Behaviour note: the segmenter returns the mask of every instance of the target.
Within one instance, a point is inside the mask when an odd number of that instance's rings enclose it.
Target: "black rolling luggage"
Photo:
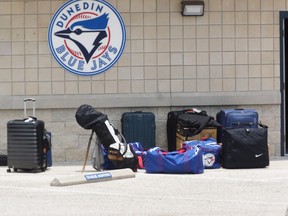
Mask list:
[[[190,110],[188,109],[185,110],[171,111],[170,111],[167,116],[167,120],[166,129],[167,133],[168,149],[169,152],[174,151],[176,151],[176,135],[177,129],[178,117],[182,114]]]
[[[215,121],[213,117],[207,115],[207,112],[204,110],[200,110],[194,108],[190,109],[177,111],[171,111],[168,113],[167,120],[167,128],[166,126],[167,133],[168,147],[168,151],[173,151],[177,150],[177,144],[176,144],[179,139],[177,138],[176,133],[177,133],[179,128],[178,126],[189,129],[189,132],[191,136],[193,136],[200,133],[205,127],[219,127],[220,125]]]
[[[46,153],[49,147],[44,140],[45,127],[44,122],[35,118],[35,99],[31,98],[26,98],[28,99],[24,99],[24,116],[26,116],[26,102],[31,101],[33,102],[33,117],[25,117],[24,119],[20,119],[12,120],[7,123],[7,145],[8,167],[7,171],[10,172],[12,167],[14,172],[19,169],[25,171],[34,171],[32,172],[41,171],[45,171],[47,167],[47,162]]]

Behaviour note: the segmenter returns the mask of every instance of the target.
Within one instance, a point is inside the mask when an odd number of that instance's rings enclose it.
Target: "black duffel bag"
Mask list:
[[[259,124],[260,128],[238,128],[224,129],[223,133],[222,152],[222,164],[223,168],[228,168],[232,169],[239,168],[261,168],[265,167],[269,165],[269,158],[268,143],[267,139],[268,135],[268,127],[265,125]]]
[[[187,112],[183,114],[181,114],[178,118],[178,124],[183,128],[187,128],[189,132],[189,136],[194,136],[200,133],[204,128],[209,127],[222,127],[212,116],[208,116],[206,113],[206,111],[202,111],[200,112]]]

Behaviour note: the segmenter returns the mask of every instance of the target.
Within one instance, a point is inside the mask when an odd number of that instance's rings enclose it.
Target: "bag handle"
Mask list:
[[[182,154],[186,152],[188,150],[194,147],[190,146],[186,148],[181,148],[176,151],[170,152],[161,150],[159,149],[158,151],[160,155],[161,152],[161,154],[165,156],[165,155],[170,154],[170,155],[175,154]]]
[[[36,116],[35,111],[35,101],[37,101],[33,98],[25,98],[24,101],[24,118],[28,117],[27,116],[27,102],[32,102],[32,104],[33,116],[29,116],[32,118],[36,120],[38,118],[34,117]]]
[[[199,110],[195,108],[192,108],[188,110],[185,110],[185,113],[192,114],[196,114],[200,115],[207,116],[207,112],[203,110]]]
[[[257,124],[261,127],[264,128],[268,128],[268,126],[261,123],[261,121]]]

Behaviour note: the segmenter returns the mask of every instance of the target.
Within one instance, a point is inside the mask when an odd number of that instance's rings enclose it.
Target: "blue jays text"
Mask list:
[[[85,61],[81,60],[79,60],[70,54],[66,48],[65,45],[61,45],[60,47],[56,48],[56,51],[59,55],[62,54],[61,58],[60,56],[59,56],[63,62],[67,62],[67,64],[71,67],[77,66],[77,70],[82,71],[84,70]],[[101,68],[106,66],[108,62],[109,62],[112,60],[109,53],[111,53],[115,55],[118,51],[117,48],[110,46],[109,46],[106,52],[100,57],[96,59],[93,59],[91,63],[89,61],[90,70],[93,71],[94,71]]]

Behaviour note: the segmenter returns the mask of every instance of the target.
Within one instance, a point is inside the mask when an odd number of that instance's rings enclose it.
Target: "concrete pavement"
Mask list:
[[[61,187],[51,187],[50,182],[55,178],[63,178],[69,176],[81,175],[82,165],[59,164],[42,173],[6,173],[7,167],[0,167],[0,196],[1,216],[15,215],[20,216],[30,216],[63,215],[76,216],[83,215],[104,216],[108,215],[127,216],[133,215],[170,216],[194,215],[199,216],[243,216],[285,216],[288,205],[288,158],[272,159],[268,168],[260,169],[243,169],[231,170],[225,169],[205,170],[203,174],[195,175],[148,174],[143,170],[139,170],[134,178],[103,182]],[[94,172],[92,166],[86,165],[86,172]]]

